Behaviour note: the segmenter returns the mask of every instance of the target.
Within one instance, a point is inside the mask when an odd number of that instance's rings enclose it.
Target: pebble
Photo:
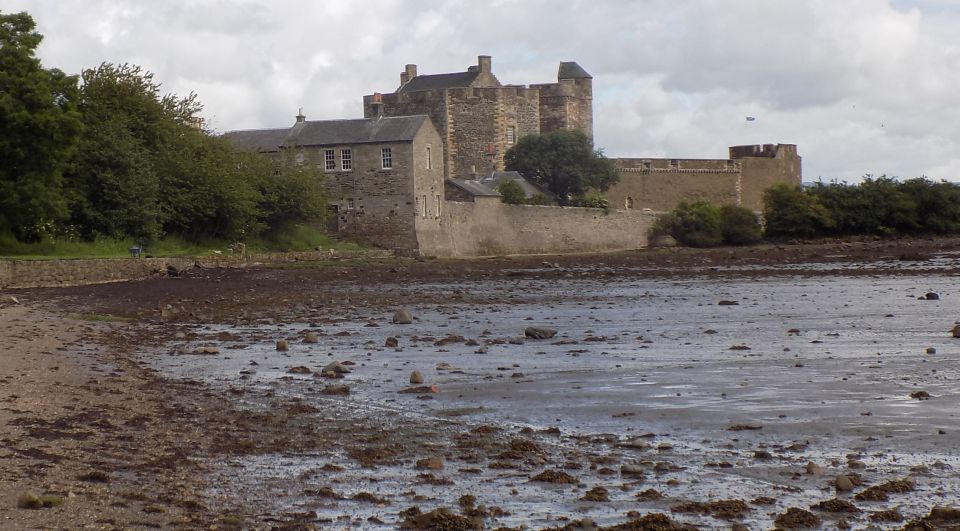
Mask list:
[[[413,371],[410,375],[409,380],[410,384],[419,385],[424,383],[424,377],[420,371]]]
[[[396,311],[391,321],[395,324],[412,324],[413,320],[412,314],[406,309],[403,308]]]
[[[287,351],[289,347],[288,341],[286,340],[277,340],[276,343],[276,350],[279,351]]]

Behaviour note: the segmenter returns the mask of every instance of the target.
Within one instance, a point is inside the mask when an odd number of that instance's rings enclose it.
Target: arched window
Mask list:
[[[633,209],[634,207],[634,201],[632,197],[628,196],[625,200],[625,208],[628,209]]]

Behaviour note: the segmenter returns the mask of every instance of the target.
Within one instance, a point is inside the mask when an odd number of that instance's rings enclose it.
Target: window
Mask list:
[[[417,215],[421,214],[421,206],[420,199],[419,197],[415,197],[415,215]]]
[[[441,197],[439,194],[435,196],[436,200],[436,218],[440,219],[441,215]]]
[[[507,145],[513,145],[515,141],[515,126],[508,126],[506,132],[506,141]]]
[[[324,161],[325,165],[324,169],[327,171],[332,171],[336,170],[335,150],[325,150],[324,155]]]
[[[422,217],[426,218],[427,216],[427,197],[426,195],[422,195],[422,203],[423,207],[421,213],[422,211]]]
[[[392,148],[381,148],[382,162],[382,169],[392,169]]]
[[[652,162],[648,160],[644,160],[642,163],[643,167],[643,169],[648,170],[650,170],[652,167]]]
[[[674,159],[670,161],[670,167],[674,169],[679,169],[680,165],[680,164],[679,160]]]
[[[341,149],[341,171],[352,171],[352,154],[351,149]]]
[[[633,209],[634,207],[634,201],[632,197],[628,196],[625,200],[625,208],[628,209]]]
[[[349,210],[353,210],[355,207],[355,201],[353,198],[349,198],[348,200],[347,198],[347,209]]]
[[[431,146],[427,146],[426,149],[426,160],[427,170],[432,169],[432,157]]]

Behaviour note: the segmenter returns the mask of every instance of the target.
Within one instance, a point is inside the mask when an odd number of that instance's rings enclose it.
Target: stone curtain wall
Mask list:
[[[739,164],[728,166],[725,160],[641,159],[616,159],[620,181],[608,190],[605,195],[614,209],[627,209],[628,198],[632,200],[633,210],[650,209],[656,211],[672,211],[682,201],[693,202],[703,200],[719,205],[738,205],[740,200],[739,192],[741,173]],[[643,161],[650,161],[650,170],[643,168]],[[670,167],[673,160],[677,160],[678,168]]]
[[[310,252],[258,254],[245,259],[235,256],[193,258],[189,257],[173,258],[51,260],[0,260],[0,289],[73,286],[135,280],[165,275],[169,265],[179,270],[187,270],[198,264],[205,268],[224,267],[237,268],[266,263],[278,263],[339,260],[363,258],[370,259],[382,259],[394,255],[389,251],[357,251],[353,252],[314,251]]]
[[[473,203],[445,202],[443,218],[433,231],[424,226],[418,233],[422,254],[428,256],[455,257],[625,250],[646,247],[648,231],[655,219],[655,214],[636,211],[612,211],[607,214],[597,209],[503,204],[498,198],[479,198]]]

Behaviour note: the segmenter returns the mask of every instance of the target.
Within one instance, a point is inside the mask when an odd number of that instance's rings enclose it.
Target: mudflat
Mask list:
[[[0,528],[386,528],[433,529],[516,528],[619,529],[889,527],[958,528],[960,396],[956,388],[960,342],[949,332],[960,315],[960,241],[951,238],[793,243],[718,250],[662,249],[602,255],[515,257],[493,259],[307,263],[236,270],[194,269],[171,278],[60,289],[9,290],[0,294],[0,462]],[[410,311],[410,325],[393,322],[399,309]],[[551,338],[526,331],[529,327],[557,331]]]

